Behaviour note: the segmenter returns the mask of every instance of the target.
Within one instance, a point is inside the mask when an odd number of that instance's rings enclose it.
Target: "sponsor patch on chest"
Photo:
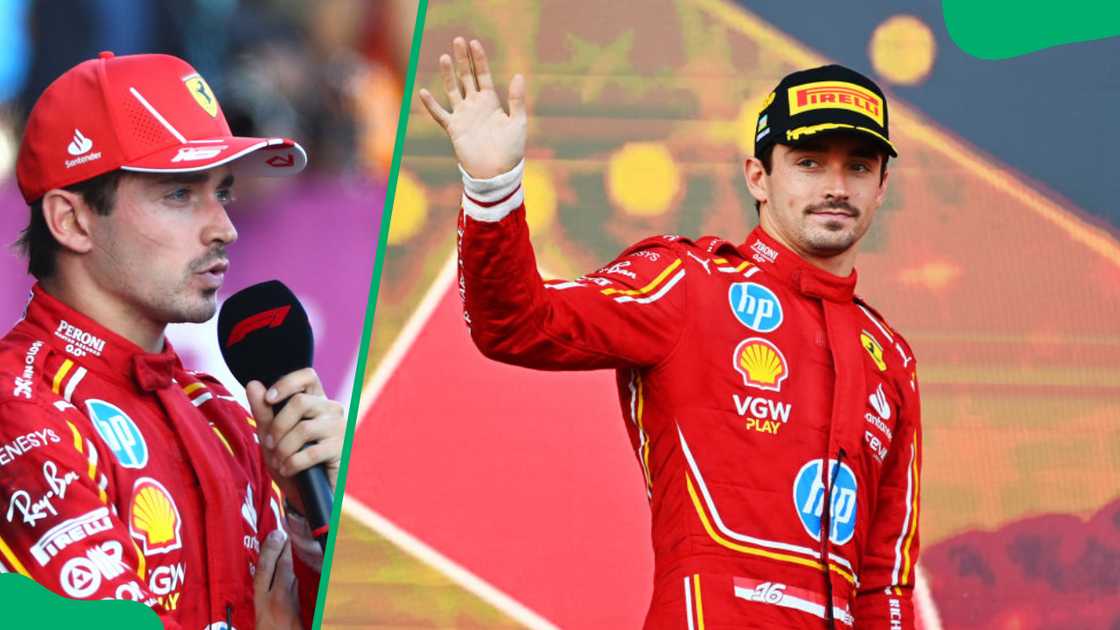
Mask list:
[[[737,414],[744,419],[744,427],[751,431],[771,435],[777,435],[782,427],[788,424],[792,408],[792,404],[758,396],[736,394],[732,394],[732,398]]]

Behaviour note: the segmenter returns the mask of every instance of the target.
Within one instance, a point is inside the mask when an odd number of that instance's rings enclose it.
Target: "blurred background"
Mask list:
[[[528,77],[530,122],[526,198],[536,252],[546,275],[570,278],[596,268],[639,239],[659,232],[744,238],[757,220],[740,174],[762,98],[789,71],[835,61],[875,77],[892,99],[892,135],[902,157],[891,164],[890,192],[859,257],[860,293],[904,333],[916,351],[923,388],[925,443],[920,581],[917,596],[922,628],[1120,628],[1120,205],[1120,180],[1109,157],[1120,142],[1114,111],[1120,92],[1120,38],[1063,46],[1002,62],[966,56],[949,38],[938,0],[792,4],[738,0],[646,0],[639,5],[578,0],[432,0],[428,9],[416,85],[442,94],[436,60],[458,33],[484,41],[502,94],[515,71]],[[625,434],[611,373],[543,374],[489,363],[469,344],[454,280],[455,217],[462,188],[448,141],[414,97],[391,228],[324,627],[639,628],[648,603],[652,562],[643,482]]]
[[[262,280],[281,279],[299,296],[309,312],[316,339],[315,364],[331,397],[349,401],[364,316],[418,0],[323,0],[315,2],[277,0],[0,0],[0,39],[6,46],[0,58],[0,208],[0,233],[8,246],[26,225],[29,215],[16,186],[14,165],[25,116],[44,88],[65,70],[108,49],[119,55],[158,52],[180,56],[192,64],[210,83],[235,134],[293,137],[309,152],[309,168],[294,179],[238,179],[231,216],[241,236],[231,250],[231,265],[221,297]],[[234,387],[215,344],[215,319],[205,324],[172,326],[168,335],[188,366],[208,371]],[[20,316],[31,280],[24,261],[9,247],[0,257],[0,319],[6,326]]]

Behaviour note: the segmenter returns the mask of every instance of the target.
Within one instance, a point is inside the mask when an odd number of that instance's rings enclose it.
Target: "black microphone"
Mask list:
[[[272,280],[248,287],[229,297],[221,307],[218,320],[218,340],[222,355],[231,372],[243,386],[256,379],[269,388],[284,375],[311,366],[313,351],[313,335],[306,312],[294,294],[281,282]],[[324,466],[320,464],[297,474],[296,482],[312,533],[324,551],[333,503],[333,496]],[[275,413],[283,408],[285,402],[272,407]]]

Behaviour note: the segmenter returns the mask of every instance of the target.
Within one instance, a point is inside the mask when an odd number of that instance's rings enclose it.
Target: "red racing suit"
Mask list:
[[[826,628],[830,614],[836,628],[878,629],[915,628],[912,595],[919,544],[918,518],[921,441],[919,395],[913,354],[903,338],[854,293],[856,273],[842,279],[812,266],[758,228],[740,246],[711,236],[694,241],[672,235],[637,242],[604,268],[572,281],[541,282],[526,225],[520,179],[522,166],[488,181],[464,177],[466,187],[459,229],[460,289],[472,338],[486,356],[512,364],[546,370],[614,368],[621,407],[644,478],[651,511],[655,565],[654,588],[645,628]]]
[[[213,377],[185,370],[169,343],[160,354],[149,354],[35,287],[24,317],[0,342],[0,569],[20,573],[65,596],[84,599],[131,599],[153,607],[167,628],[198,630],[223,627],[247,630],[255,627],[253,576],[263,539],[287,520],[304,624],[311,626],[322,558],[304,520],[283,511],[279,490],[265,470],[251,416]]]

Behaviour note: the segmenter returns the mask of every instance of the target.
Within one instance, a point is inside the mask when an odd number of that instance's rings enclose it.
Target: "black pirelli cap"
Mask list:
[[[755,156],[760,155],[765,150],[777,143],[793,145],[817,134],[844,131],[868,134],[880,143],[890,156],[897,157],[897,152],[889,139],[887,103],[883,92],[872,80],[857,72],[839,65],[828,65],[792,73],[783,78],[767,98],[759,115],[755,131]]]

